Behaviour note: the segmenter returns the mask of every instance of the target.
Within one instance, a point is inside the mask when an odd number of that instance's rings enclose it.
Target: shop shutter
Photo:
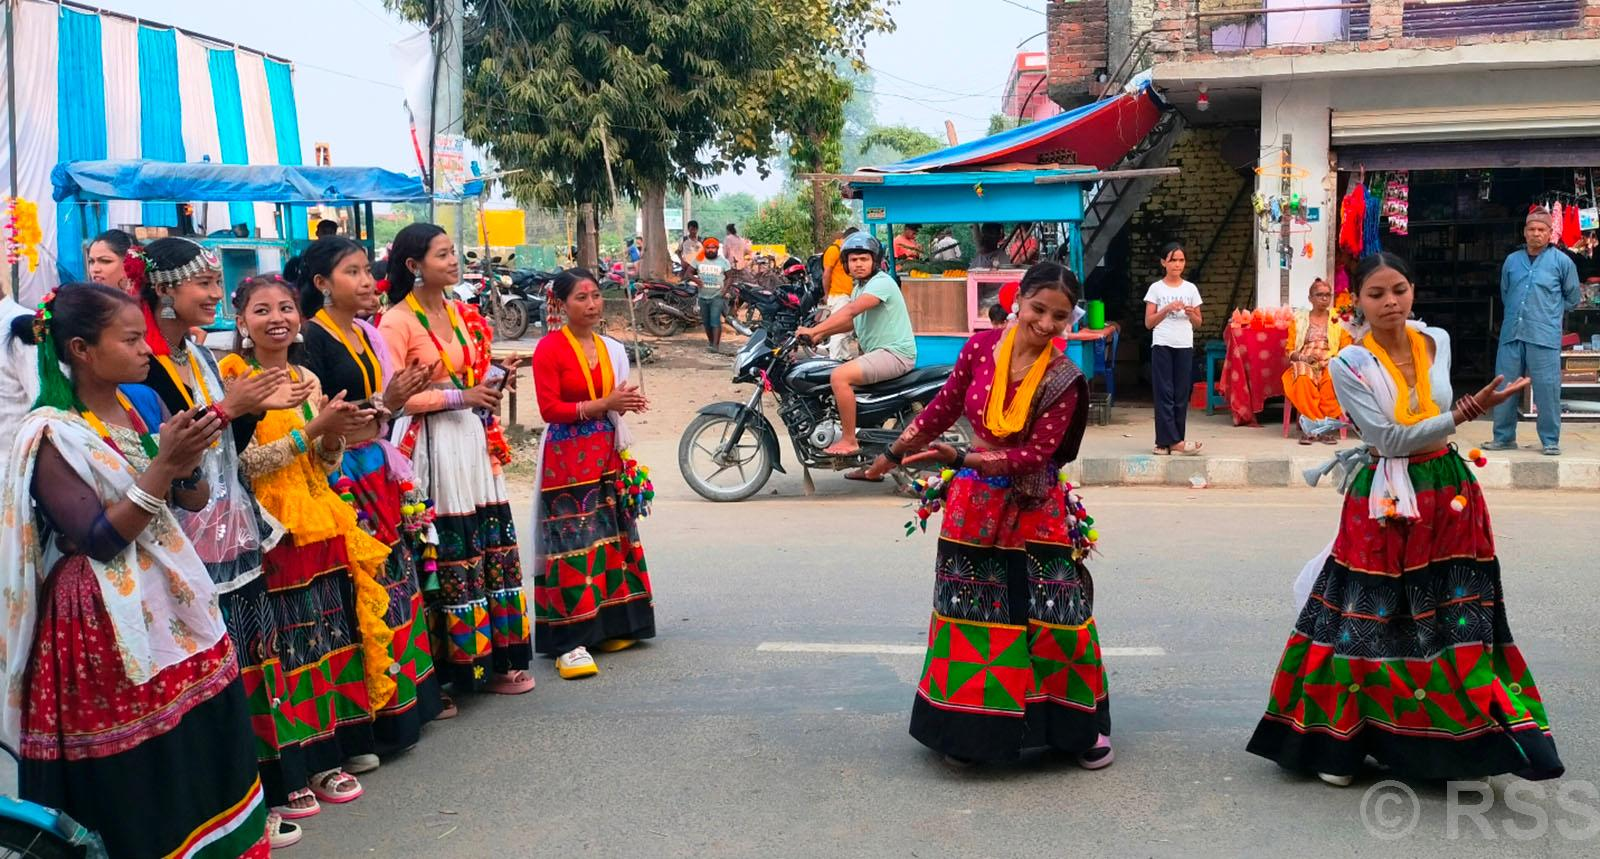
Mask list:
[[[1368,110],[1333,111],[1330,142],[1335,146],[1367,144],[1465,141],[1478,140],[1546,138],[1600,137],[1600,101],[1559,102],[1463,107],[1396,108]]]

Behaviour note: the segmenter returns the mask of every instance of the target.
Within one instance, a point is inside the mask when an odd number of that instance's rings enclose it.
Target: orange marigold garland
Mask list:
[[[33,202],[22,198],[8,198],[6,205],[5,241],[8,264],[14,265],[25,260],[31,272],[39,268],[39,244],[42,240],[42,233],[39,226],[37,205]]]

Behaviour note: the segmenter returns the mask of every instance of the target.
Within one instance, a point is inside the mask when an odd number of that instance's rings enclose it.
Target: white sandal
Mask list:
[[[275,850],[292,846],[300,842],[304,833],[302,828],[296,824],[284,820],[282,816],[276,812],[270,812],[267,819],[266,831],[269,841],[270,848]]]

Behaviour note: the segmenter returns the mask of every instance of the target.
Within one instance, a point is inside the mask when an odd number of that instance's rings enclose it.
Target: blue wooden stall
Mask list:
[[[1071,168],[915,173],[858,173],[847,178],[849,193],[862,201],[865,223],[873,227],[884,226],[892,236],[896,226],[911,223],[950,224],[1004,222],[1058,223],[1065,262],[1082,280],[1084,276],[1081,231],[1086,195],[1093,184],[1107,175],[1091,167]],[[961,347],[973,331],[962,333],[917,331],[918,366],[953,363]],[[1069,339],[1067,355],[1092,377],[1094,365],[1091,343]],[[917,279],[903,279],[903,289],[917,289]]]

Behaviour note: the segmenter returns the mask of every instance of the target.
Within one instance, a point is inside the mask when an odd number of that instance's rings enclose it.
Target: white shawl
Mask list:
[[[534,565],[535,575],[542,575],[545,564],[541,551],[541,532],[540,523],[544,517],[542,506],[542,482],[546,449],[549,431],[548,426],[540,440],[535,461],[532,526],[527,533]],[[631,367],[626,347],[615,339],[602,335],[601,339],[605,346],[614,372],[615,384],[630,379]],[[608,412],[606,417],[612,423],[614,430],[614,447],[619,453],[629,448],[633,440],[631,432],[623,415],[617,412]]]
[[[38,450],[47,436],[77,475],[96,491],[106,506],[124,497],[138,475],[130,464],[104,442],[79,415],[52,408],[39,408],[30,413],[20,424],[4,469],[4,496],[0,500],[0,595],[5,607],[4,623],[0,630],[0,667],[5,673],[5,694],[0,707],[0,739],[15,747],[20,736],[25,674],[33,643],[40,590],[60,552],[40,534],[31,488]],[[121,553],[108,562],[91,561],[126,675],[135,684],[147,683],[160,671],[216,644],[226,633],[208,572],[171,512],[164,508]]]

